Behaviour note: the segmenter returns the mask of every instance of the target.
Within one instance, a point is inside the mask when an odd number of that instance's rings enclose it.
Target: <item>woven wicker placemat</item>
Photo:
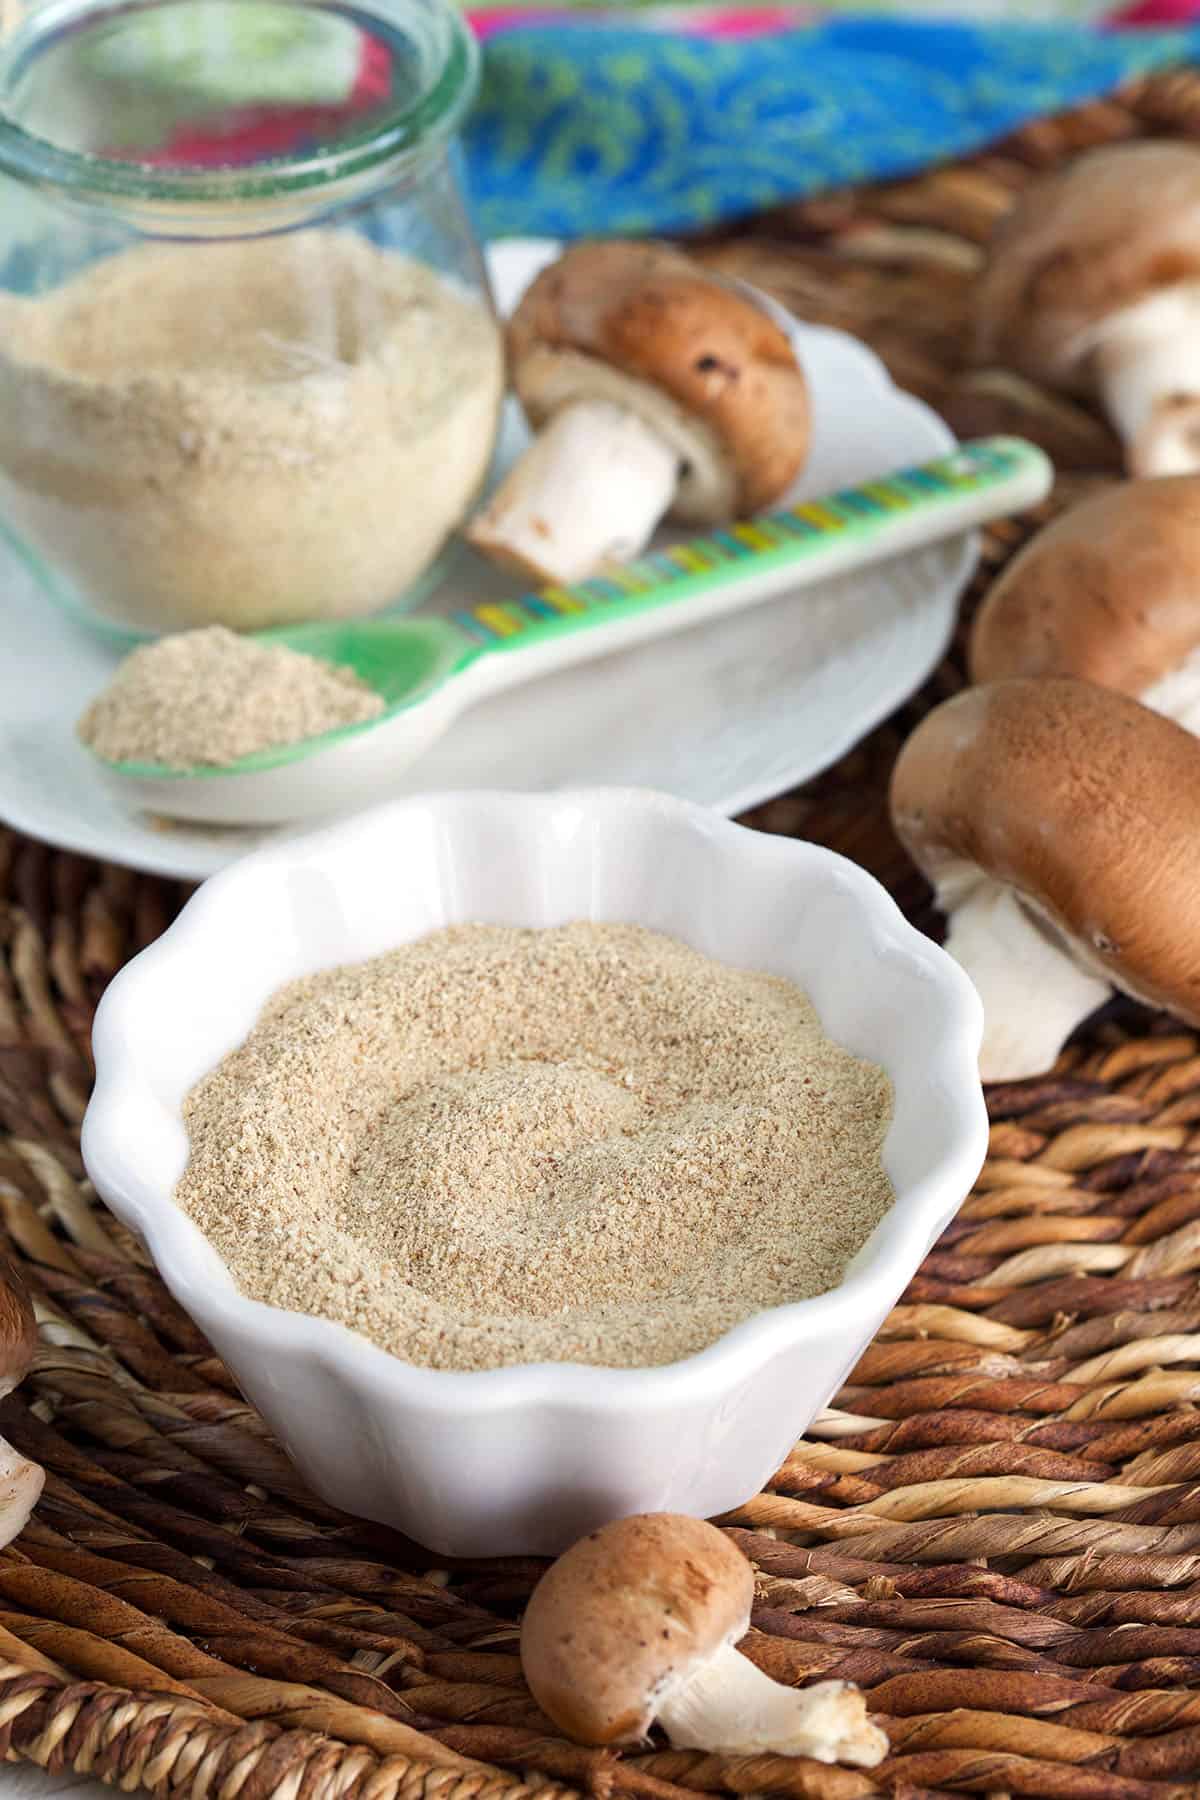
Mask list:
[[[723,1759],[662,1749],[621,1757],[568,1746],[540,1715],[521,1684],[516,1622],[540,1565],[522,1558],[436,1569],[416,1545],[330,1511],[307,1492],[223,1368],[83,1181],[77,1134],[88,1087],[90,1015],[110,974],[168,923],[183,895],[174,886],[0,837],[0,1216],[39,1308],[43,1345],[31,1378],[0,1407],[0,1431],[49,1470],[44,1500],[19,1543],[0,1554],[0,1749],[9,1756],[199,1800],[359,1795],[377,1800],[552,1800],[570,1793],[684,1800],[697,1793],[812,1797],[1022,1795],[1044,1800],[1164,1800],[1200,1793],[1200,1044],[1168,1022],[1117,1006],[1094,1022],[1046,1079],[991,1090],[992,1151],[979,1185],[835,1400],[768,1487],[726,1522],[760,1574],[749,1656],[786,1682],[840,1676],[862,1684],[892,1737],[891,1758],[870,1775],[781,1758]],[[1024,133],[996,153],[916,181],[794,208],[704,252],[773,288],[807,316],[857,330],[963,433],[1015,428],[1045,443],[1063,466],[1056,506],[1117,469],[1116,445],[1096,418],[1002,375],[966,369],[963,330],[981,241],[1030,172],[1086,144],[1153,132],[1200,132],[1200,77],[1177,73]],[[753,824],[828,842],[875,870],[919,921],[931,925],[927,896],[888,831],[883,795],[893,755],[911,721],[963,678],[953,654],[914,703],[819,781],[756,812]],[[973,600],[1033,526],[1025,519],[991,530]]]

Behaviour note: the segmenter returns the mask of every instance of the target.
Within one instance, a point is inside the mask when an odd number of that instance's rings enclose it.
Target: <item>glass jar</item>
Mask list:
[[[503,344],[455,171],[455,134],[478,81],[475,43],[451,0],[371,0],[363,7],[324,0],[43,0],[0,51],[0,521],[51,593],[113,632],[136,637],[216,622],[244,629],[409,606],[430,586],[439,555],[483,486],[495,444],[503,386]]]

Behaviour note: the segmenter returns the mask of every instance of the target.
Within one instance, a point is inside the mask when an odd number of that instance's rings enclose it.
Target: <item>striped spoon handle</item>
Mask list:
[[[489,601],[454,613],[454,621],[478,649],[505,653],[555,647],[560,653],[544,657],[547,665],[570,662],[600,651],[564,642],[598,626],[607,627],[604,645],[656,636],[879,561],[970,530],[995,517],[1022,510],[1044,498],[1053,480],[1053,468],[1041,451],[1017,438],[993,438],[967,443],[934,460],[652,553],[572,586],[550,586],[510,601]],[[687,618],[679,616],[677,604],[687,603]]]

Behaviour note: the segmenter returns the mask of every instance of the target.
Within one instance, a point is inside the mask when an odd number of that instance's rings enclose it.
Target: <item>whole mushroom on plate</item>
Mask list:
[[[0,1257],[0,1398],[13,1391],[26,1374],[38,1349],[38,1332],[33,1308],[24,1284],[10,1264]],[[44,1471],[0,1437],[0,1549],[14,1540],[22,1531],[40,1497],[45,1480]]]
[[[664,244],[612,240],[575,244],[533,281],[509,323],[508,342],[512,385],[537,436],[466,530],[467,539],[490,558],[533,579],[568,584],[586,578],[607,562],[626,562],[641,553],[664,515],[708,526],[759,513],[785,494],[806,461],[810,431],[808,388],[788,335],[750,295]]]
[[[976,615],[969,642],[969,670],[975,683],[1016,676],[1072,675],[1133,696],[1196,733],[1200,733],[1200,479],[1199,475],[1129,482],[1084,501],[1044,528],[1004,570]]]
[[[1200,147],[1182,143],[1150,142],[1097,149],[1032,184],[997,229],[977,298],[980,358],[1001,361],[1022,374],[1067,391],[1099,396],[1125,446],[1129,472],[1141,476],[1176,474],[1200,468]]]
[[[1127,696],[1073,678],[1011,679],[967,689],[929,713],[904,745],[893,773],[889,804],[896,833],[933,886],[947,923],[946,947],[971,977],[984,1002],[985,1023],[979,1071],[985,1080],[1017,1080],[1046,1072],[1074,1028],[1118,990],[1200,1025],[1200,740]]]
[[[734,1647],[748,1631],[754,1592],[754,1570],[729,1539],[709,1523],[679,1515],[659,1513],[620,1519],[574,1544],[542,1577],[528,1604],[521,1630],[521,1659],[530,1691],[544,1712],[574,1740],[593,1745],[643,1743],[656,1721],[674,1746],[735,1755],[772,1752],[873,1767],[887,1754],[887,1737],[868,1719],[861,1691],[843,1681],[826,1681],[801,1690],[784,1687],[767,1676]]]

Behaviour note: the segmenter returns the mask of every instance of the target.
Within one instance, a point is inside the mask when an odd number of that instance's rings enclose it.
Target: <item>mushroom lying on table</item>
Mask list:
[[[28,1294],[15,1270],[0,1257],[0,1398],[12,1391],[25,1376],[38,1348],[37,1324]],[[0,1438],[0,1548],[13,1541],[22,1531],[42,1492],[45,1472]]]
[[[521,1657],[529,1689],[545,1713],[574,1740],[593,1746],[643,1742],[657,1720],[674,1746],[735,1755],[768,1751],[871,1767],[887,1752],[887,1736],[868,1720],[862,1693],[843,1681],[826,1681],[798,1691],[772,1681],[734,1647],[748,1630],[754,1591],[753,1568],[727,1538],[712,1525],[677,1514],[647,1514],[616,1521],[574,1545],[546,1572],[530,1599],[522,1626]]]
[[[1177,143],[1142,143],[1098,149],[1032,185],[998,229],[978,294],[979,348],[983,358],[1002,361],[1023,374],[1069,391],[1098,394],[1126,447],[1127,466],[1136,475],[1166,475],[1200,468],[1200,147]]]
[[[966,690],[929,713],[904,745],[893,774],[890,799],[896,833],[936,890],[938,904],[948,917],[946,947],[971,977],[983,1000],[985,1023],[980,1069],[984,1080],[1021,1079],[1048,1070],[1072,1030],[1117,990],[1200,1025],[1200,742],[1176,724],[1123,695],[1073,678],[1010,679]]]
[[[470,542],[494,560],[539,580],[569,583],[584,579],[605,563],[636,558],[665,514],[706,526],[758,513],[783,496],[806,461],[809,442],[808,389],[788,336],[754,300],[669,246],[615,240],[575,245],[536,278],[511,319],[508,336],[511,379],[536,437],[465,532]]]
[[[1090,498],[1046,526],[1010,564],[989,593],[974,622],[968,649],[972,680],[986,682],[1013,676],[1073,675],[1131,695],[1200,734],[1200,475],[1128,483]]]

